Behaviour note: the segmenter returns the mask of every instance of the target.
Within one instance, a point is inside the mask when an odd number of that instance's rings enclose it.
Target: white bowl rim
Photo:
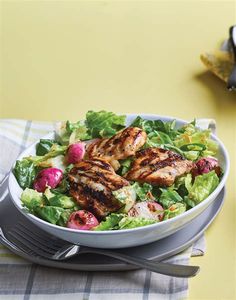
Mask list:
[[[194,207],[177,216],[170,219],[164,220],[160,222],[144,226],[134,228],[130,229],[108,230],[100,231],[80,230],[64,227],[50,223],[30,213],[26,212],[23,208],[18,205],[16,198],[19,198],[14,194],[12,185],[14,176],[12,171],[14,167],[16,161],[14,163],[10,172],[8,184],[9,191],[14,204],[23,215],[30,219],[34,219],[38,222],[55,229],[60,230],[67,232],[71,232],[80,234],[85,235],[118,235],[124,233],[132,233],[146,229],[146,230],[154,228],[163,226],[165,224],[171,225],[184,216],[188,215],[198,208],[199,208],[205,205],[205,203],[210,201],[210,199],[216,197],[219,192],[221,191],[225,184],[229,173],[229,168],[230,164],[229,155],[227,150],[223,143],[215,134],[211,133],[211,138],[217,142],[219,146],[222,150],[225,160],[225,168],[223,176],[219,184],[215,190],[205,199]],[[140,116],[145,119],[151,118],[163,120],[175,120],[181,123],[187,124],[190,122],[176,117],[172,117],[154,114],[148,114],[138,113],[140,114],[132,113],[126,113],[122,115],[125,115],[130,117],[134,117]],[[16,160],[22,159],[22,155],[29,148],[37,144],[39,140],[35,142],[28,147],[20,154]],[[46,135],[40,138],[43,139],[50,135],[54,134],[53,130]]]

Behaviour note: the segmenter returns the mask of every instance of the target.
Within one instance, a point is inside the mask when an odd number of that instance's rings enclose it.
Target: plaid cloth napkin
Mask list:
[[[116,272],[91,272],[56,269],[41,266],[33,264],[17,256],[0,244],[0,300],[10,299],[14,300],[23,299],[38,300],[42,299],[47,300],[55,299],[59,300],[63,299],[90,300],[113,300],[117,299],[121,300],[129,298],[133,300],[172,299],[185,299],[188,295],[188,279],[170,277],[143,270]],[[25,148],[50,131],[54,129],[54,123],[29,121],[13,119],[2,119],[0,123],[0,182],[10,169],[15,159]],[[204,255],[205,249],[205,240],[203,236],[194,245],[183,252],[166,260],[171,263],[188,264],[190,256],[197,256]],[[210,120],[204,120],[200,124],[207,128]]]

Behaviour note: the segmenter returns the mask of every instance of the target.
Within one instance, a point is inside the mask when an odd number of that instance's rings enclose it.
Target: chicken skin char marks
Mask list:
[[[105,160],[110,163],[115,170],[118,170],[120,166],[118,160],[122,160],[134,155],[145,143],[147,138],[147,134],[141,129],[136,127],[128,127],[118,133],[110,138],[98,139],[93,143],[89,145],[86,152],[89,159],[100,158]]]
[[[149,148],[142,150],[138,151],[135,156],[136,158],[133,163],[130,170],[123,176],[127,179],[143,183],[145,182],[162,187],[166,187],[170,186],[174,183],[176,178],[190,172],[194,167],[194,162],[184,159],[181,155],[169,150],[164,149],[160,148]]]
[[[87,210],[92,212],[97,218],[101,219],[110,213],[115,212],[121,208],[122,204],[113,196],[112,192],[130,184],[128,181],[122,177],[116,174],[114,170],[109,163],[101,159],[95,159],[93,160],[86,160],[82,161],[75,165],[71,170],[68,175],[70,186],[70,194],[78,203],[80,207]]]

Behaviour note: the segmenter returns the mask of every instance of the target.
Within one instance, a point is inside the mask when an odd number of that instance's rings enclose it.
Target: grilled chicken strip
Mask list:
[[[110,163],[116,171],[120,166],[118,160],[124,159],[130,156],[132,156],[145,144],[147,136],[145,132],[141,129],[136,127],[128,127],[118,133],[112,137],[108,139],[100,139],[89,145],[86,152],[89,158],[89,159],[100,158],[105,160]]]
[[[144,182],[163,187],[166,186],[170,186],[174,183],[176,178],[180,176],[190,172],[194,166],[193,162],[185,159],[180,155],[172,151],[159,148],[147,148],[136,153],[136,159],[128,173],[126,173],[124,177],[129,180],[132,180],[144,183]]]
[[[92,212],[97,217],[101,219],[111,212],[114,212],[121,208],[121,203],[113,196],[112,192],[121,188],[125,186],[129,185],[129,182],[121,176],[117,175],[111,165],[105,161],[100,159],[94,160],[86,160],[82,161],[75,165],[71,170],[68,175],[69,180],[70,184],[70,194],[78,203],[82,208]]]

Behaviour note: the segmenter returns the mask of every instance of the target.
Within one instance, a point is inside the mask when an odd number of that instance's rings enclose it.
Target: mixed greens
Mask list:
[[[219,184],[222,171],[216,158],[218,147],[217,143],[210,138],[210,130],[201,130],[195,126],[195,121],[181,127],[177,128],[175,121],[167,122],[160,120],[145,120],[139,116],[128,126],[133,127],[138,127],[147,133],[147,138],[143,148],[155,147],[170,150],[179,154],[186,159],[194,162],[195,166],[194,171],[177,178],[172,186],[166,187],[146,183],[130,182],[130,185],[112,192],[113,196],[121,203],[122,208],[115,212],[109,214],[102,220],[98,220],[92,213],[81,208],[71,194],[68,179],[68,174],[76,162],[83,160],[86,154],[86,142],[94,139],[111,137],[126,127],[126,115],[119,116],[111,112],[102,111],[96,112],[88,110],[85,121],[73,123],[69,121],[61,123],[57,131],[55,140],[47,139],[41,139],[36,147],[36,155],[27,157],[17,161],[13,171],[18,183],[23,190],[21,197],[22,204],[27,211],[48,222],[56,225],[78,229],[97,230],[95,231],[126,229],[149,225],[172,218],[190,209],[208,197]],[[133,156],[119,161],[120,168],[115,172],[121,176],[129,171],[135,158]]]

